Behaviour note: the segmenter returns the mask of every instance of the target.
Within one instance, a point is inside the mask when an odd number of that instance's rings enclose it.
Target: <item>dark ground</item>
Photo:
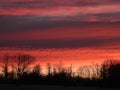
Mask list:
[[[55,86],[41,85],[19,85],[9,84],[11,85],[7,84],[1,84],[0,86],[0,90],[118,90],[120,89],[110,88],[105,88],[91,87],[78,87],[64,86]]]

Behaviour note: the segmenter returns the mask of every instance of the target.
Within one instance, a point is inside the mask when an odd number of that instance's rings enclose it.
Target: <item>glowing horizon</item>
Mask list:
[[[54,65],[59,63],[60,61],[64,67],[68,67],[72,65],[74,71],[77,71],[80,66],[87,66],[85,65],[91,66],[96,64],[100,64],[99,65],[103,63],[103,61],[112,59],[116,60],[120,60],[120,52],[119,54],[120,50],[120,49],[115,50],[113,49],[109,50],[106,48],[100,49],[102,48],[71,48],[73,49],[69,48],[63,48],[65,49],[59,48],[60,49],[56,48],[52,49],[48,48],[44,49],[13,49],[9,48],[11,49],[4,49],[2,50],[1,48],[0,53],[1,55],[6,53],[12,55],[21,53],[22,55],[22,53],[29,54],[33,56],[35,56],[36,60],[35,61],[32,65],[33,66],[40,64],[39,65],[42,67],[44,72],[45,72],[46,67],[47,63],[51,63],[52,66],[54,66]]]

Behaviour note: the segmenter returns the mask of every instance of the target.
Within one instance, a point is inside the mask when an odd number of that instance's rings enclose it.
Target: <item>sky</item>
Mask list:
[[[67,55],[69,54],[75,59],[76,54],[70,54],[78,50],[83,50],[82,54],[84,58],[78,58],[85,60],[87,57],[87,61],[90,57],[86,56],[85,52],[89,51],[88,53],[93,56],[95,56],[90,59],[96,59],[98,60],[98,56],[91,53],[92,50],[95,54],[97,50],[100,55],[105,57],[99,59],[106,59],[108,54],[111,58],[115,55],[117,55],[114,59],[119,59],[120,55],[119,51],[120,49],[120,0],[0,0],[0,46],[1,48],[6,47],[13,48],[11,47],[28,48],[36,48],[41,50],[42,49],[46,50],[45,54],[49,51],[54,52],[50,50],[55,48],[58,58],[56,59],[64,59],[59,57],[65,55],[60,51],[63,50],[66,51]],[[65,56],[64,60],[67,59],[71,59]],[[54,54],[51,54],[53,58],[55,58]],[[59,52],[61,52],[62,54],[59,55]],[[70,49],[71,51],[67,50],[65,49]],[[117,54],[115,53],[113,54],[114,50]],[[102,51],[103,55],[100,54]],[[45,56],[49,59],[50,57]]]

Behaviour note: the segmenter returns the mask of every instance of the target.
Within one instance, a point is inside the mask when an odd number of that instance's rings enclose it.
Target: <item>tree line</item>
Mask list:
[[[24,84],[22,83],[29,84],[49,84],[68,85],[80,85],[99,86],[115,86],[119,87],[120,77],[120,61],[118,60],[111,59],[109,60],[105,60],[101,65],[97,64],[96,64],[89,66],[80,66],[76,71],[76,73],[73,69],[72,65],[71,65],[68,67],[64,67],[62,63],[57,63],[59,64],[52,65],[49,63],[46,64],[46,74],[43,73],[43,69],[42,68],[39,64],[36,65],[32,64],[36,61],[35,57],[29,54],[21,53],[17,54],[5,54],[0,57],[0,83],[19,83]]]

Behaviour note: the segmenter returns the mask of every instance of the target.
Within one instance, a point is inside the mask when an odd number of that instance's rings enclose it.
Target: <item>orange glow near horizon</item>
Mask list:
[[[87,65],[101,64],[104,60],[113,59],[120,60],[120,49],[116,50],[112,49],[108,50],[108,49],[86,48],[78,48],[68,49],[70,48],[62,49],[63,48],[59,49],[53,49],[47,48],[49,49],[42,49],[24,50],[26,49],[22,50],[17,49],[15,50],[16,49],[6,50],[1,50],[0,53],[1,55],[5,53],[12,54],[21,53],[25,53],[30,54],[36,57],[36,62],[32,65],[35,66],[37,64],[42,65],[40,66],[44,68],[45,70],[47,63],[51,63],[51,65],[53,65],[60,62],[62,63],[64,67],[70,67],[68,66],[72,65],[74,70],[77,70],[80,66]]]

